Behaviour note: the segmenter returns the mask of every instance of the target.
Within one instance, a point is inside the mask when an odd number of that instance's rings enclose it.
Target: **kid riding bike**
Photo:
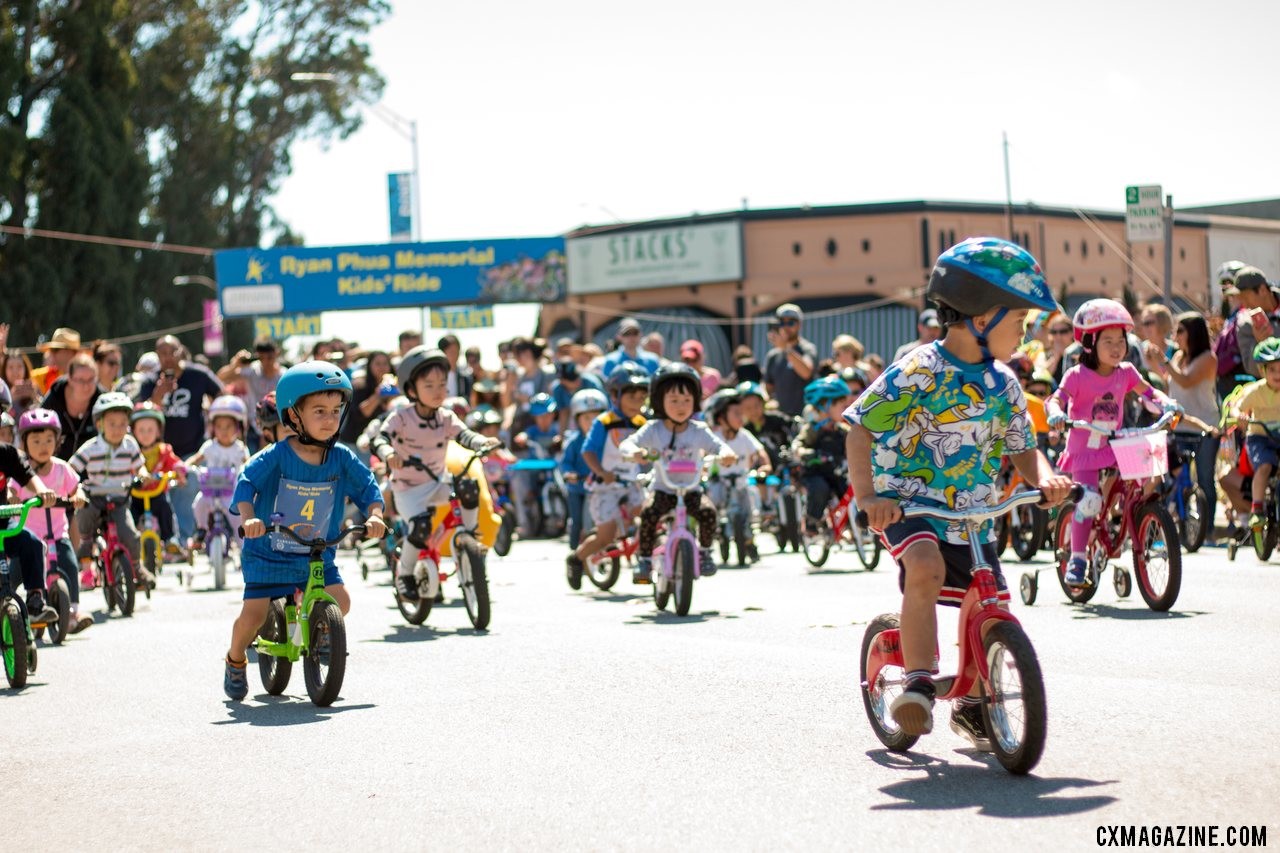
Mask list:
[[[981,595],[983,607],[1008,599],[989,529],[972,527],[961,518],[970,511],[984,513],[997,497],[995,476],[1006,454],[1049,503],[1058,503],[1072,485],[1067,477],[1055,473],[1036,447],[1021,386],[1013,371],[997,359],[1007,359],[1021,341],[1026,310],[1058,310],[1036,260],[1024,248],[997,238],[971,238],[947,250],[938,259],[926,289],[947,332],[941,340],[917,348],[883,372],[843,414],[851,428],[847,442],[851,482],[862,509],[900,566],[899,585],[904,591],[900,625],[902,691],[886,708],[898,734],[908,739],[932,731],[936,687],[932,676],[937,646],[936,603],[959,605],[969,598],[975,566],[991,567]],[[981,689],[995,690],[993,684],[975,685],[958,696],[951,715],[951,727],[980,748],[992,744]],[[905,518],[898,503],[954,513],[942,518],[917,514]],[[1011,742],[1006,748],[1018,767],[1035,755]],[[997,633],[1006,649],[1017,642]]]
[[[1086,492],[1077,508],[1064,506],[1059,513],[1056,535],[1058,578],[1064,592],[1073,603],[1085,603],[1094,597],[1109,560],[1118,560],[1128,539],[1132,536],[1134,569],[1140,594],[1152,611],[1166,611],[1176,602],[1181,582],[1181,552],[1176,525],[1153,484],[1167,472],[1165,427],[1176,418],[1176,413],[1167,412],[1151,427],[1120,430],[1105,430],[1088,421],[1070,421],[1073,431],[1087,431],[1111,440],[1116,466],[1098,471],[1104,481],[1104,494]],[[1075,547],[1076,525],[1083,523],[1087,529],[1083,583],[1072,583],[1068,578],[1068,561]],[[1019,588],[1025,604],[1035,603],[1039,574],[1024,574]],[[1112,579],[1119,598],[1128,597],[1133,586],[1129,573],[1117,565]]]
[[[408,519],[407,541],[401,544],[402,552],[416,553],[412,576],[406,578],[402,575],[397,577],[396,603],[401,613],[410,624],[421,625],[430,613],[443,577],[440,572],[442,549],[448,539],[469,620],[477,631],[486,630],[490,620],[490,602],[485,563],[485,550],[475,537],[474,526],[467,527],[465,517],[474,516],[479,505],[479,482],[468,475],[473,463],[500,446],[487,445],[472,455],[457,478],[452,478],[447,512],[439,524],[433,524],[436,513],[435,505]],[[418,458],[410,456],[404,460],[404,467],[430,472],[429,468]],[[416,586],[416,596],[410,597],[401,594],[400,589],[411,580]]]
[[[998,603],[1000,596],[988,549],[980,546],[982,524],[1020,506],[1041,502],[1043,493],[1033,490],[1017,493],[995,506],[954,511],[928,507],[903,506],[902,519],[931,518],[963,525],[967,533],[973,575],[962,600],[958,632],[959,663],[956,675],[930,675],[932,690],[942,698],[963,701],[977,689],[983,738],[976,738],[953,716],[952,727],[971,739],[980,750],[994,751],[1002,766],[1014,774],[1026,774],[1038,763],[1047,737],[1047,703],[1039,662],[1032,644],[1016,618]],[[865,710],[876,736],[892,751],[906,751],[917,742],[919,734],[906,729],[892,710],[900,705],[909,682],[904,661],[899,614],[876,616],[865,631],[859,665]]]

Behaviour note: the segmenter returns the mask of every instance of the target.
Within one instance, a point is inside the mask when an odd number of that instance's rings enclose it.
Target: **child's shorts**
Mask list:
[[[268,598],[269,599],[286,598],[292,597],[295,591],[306,589],[307,580],[295,584],[263,583],[246,583],[244,587],[243,600]],[[326,566],[325,570],[324,583],[326,587],[337,584],[344,584],[339,571],[336,566]]]
[[[1255,471],[1261,465],[1268,464],[1275,467],[1280,460],[1278,456],[1276,443],[1270,436],[1250,434],[1246,439],[1246,447],[1250,462]]]
[[[899,591],[905,590],[905,572],[900,557],[916,541],[933,541],[938,547],[944,560],[945,570],[944,583],[937,600],[938,604],[959,607],[971,583],[973,562],[969,546],[940,541],[937,533],[928,520],[923,518],[901,519],[884,530],[880,535],[887,549],[899,567]],[[988,543],[981,546],[983,555],[991,567],[1001,602],[1008,602],[1010,598],[994,543]]]
[[[633,516],[644,499],[638,484],[616,482],[614,483],[596,483],[588,493],[588,506],[592,520],[597,525],[612,522],[621,522],[623,515],[621,505],[625,504],[631,507]]]

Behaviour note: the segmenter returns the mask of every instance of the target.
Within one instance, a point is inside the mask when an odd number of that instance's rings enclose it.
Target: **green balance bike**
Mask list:
[[[339,604],[325,591],[323,553],[327,548],[336,546],[351,534],[364,534],[366,527],[362,524],[347,526],[333,539],[304,539],[274,518],[263,534],[280,533],[309,549],[309,577],[305,590],[296,590],[292,597],[273,599],[255,645],[263,686],[270,695],[281,695],[288,685],[294,663],[302,659],[308,696],[317,707],[330,706],[338,696],[344,679],[347,648],[345,625]]]
[[[3,657],[5,673],[9,686],[17,690],[25,687],[28,675],[36,672],[38,660],[37,648],[25,604],[14,591],[13,577],[16,569],[4,548],[5,541],[22,531],[30,509],[40,505],[39,498],[32,498],[21,504],[0,506],[0,519],[5,520],[5,526],[0,528],[0,653]],[[7,520],[18,518],[17,524],[13,525]]]

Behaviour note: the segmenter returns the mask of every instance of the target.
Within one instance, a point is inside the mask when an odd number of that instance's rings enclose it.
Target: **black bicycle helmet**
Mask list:
[[[275,392],[273,391],[265,395],[256,405],[256,415],[259,432],[264,434],[267,429],[273,428],[281,424],[279,413],[276,404]]]
[[[397,383],[404,394],[411,400],[417,402],[415,384],[418,374],[432,366],[440,367],[447,375],[453,367],[446,355],[439,348],[429,348],[424,345],[413,348],[403,356],[397,368]]]
[[[718,390],[709,396],[703,407],[704,415],[707,423],[714,425],[722,414],[732,405],[741,403],[742,397],[736,388],[730,387]]]
[[[700,375],[691,366],[678,362],[670,362],[657,370],[650,381],[650,405],[656,418],[666,418],[663,402],[663,398],[666,392],[674,387],[682,388],[692,395],[695,412],[701,408],[702,387]]]

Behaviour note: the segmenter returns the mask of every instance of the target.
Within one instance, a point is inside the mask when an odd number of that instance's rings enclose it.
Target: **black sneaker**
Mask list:
[[[749,542],[746,544],[747,558],[748,562],[752,564],[758,563],[760,560],[758,550],[754,542]]]
[[[396,580],[396,589],[397,593],[402,600],[417,602],[420,598],[417,578],[412,575],[397,575]]]
[[[27,605],[28,617],[31,621],[38,621],[43,614],[45,609],[45,602],[43,591],[37,589],[29,592],[26,601]]]
[[[980,705],[955,705],[952,710],[950,720],[950,727],[952,731],[970,741],[974,748],[980,751],[987,752],[993,752],[990,736],[987,730],[984,716]]]
[[[711,548],[700,548],[700,570],[701,576],[706,577],[714,576],[717,570]]]
[[[577,556],[576,552],[571,551],[566,558],[566,576],[569,586],[574,590],[580,590],[582,585],[582,581],[584,570],[583,561]]]

